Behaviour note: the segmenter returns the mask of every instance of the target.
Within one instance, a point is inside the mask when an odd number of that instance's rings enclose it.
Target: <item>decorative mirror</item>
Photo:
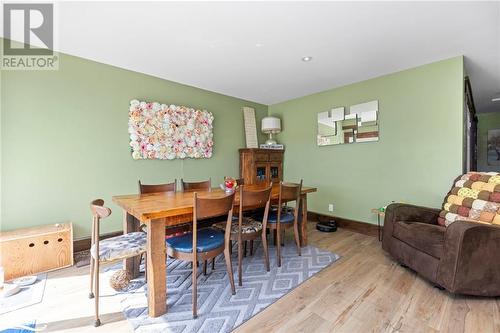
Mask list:
[[[319,146],[354,143],[361,142],[378,141],[379,134],[378,119],[378,101],[375,101],[354,105],[349,108],[347,115],[344,107],[339,107],[324,112],[318,113],[318,125],[317,144]]]

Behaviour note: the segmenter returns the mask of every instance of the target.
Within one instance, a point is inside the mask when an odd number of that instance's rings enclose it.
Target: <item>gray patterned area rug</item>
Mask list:
[[[290,244],[282,248],[282,268],[277,268],[276,263],[276,253],[274,247],[270,247],[270,273],[265,270],[264,258],[262,249],[259,245],[253,256],[245,257],[243,263],[243,287],[238,287],[237,282],[237,262],[236,257],[237,251],[233,251],[233,268],[235,272],[236,294],[232,296],[223,255],[219,256],[216,260],[215,270],[211,271],[209,264],[206,277],[201,272],[198,281],[198,319],[192,319],[191,269],[189,263],[177,260],[167,259],[167,295],[168,313],[158,318],[150,318],[148,314],[146,294],[146,286],[142,277],[133,282],[134,290],[129,290],[126,297],[122,302],[125,316],[136,332],[229,332],[249,319],[288,293],[310,277],[332,264],[340,258],[337,254],[311,246],[302,248],[302,257],[298,256],[294,245]]]

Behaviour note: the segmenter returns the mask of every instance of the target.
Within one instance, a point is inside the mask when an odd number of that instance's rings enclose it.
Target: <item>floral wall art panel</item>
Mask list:
[[[212,157],[213,143],[213,122],[214,118],[211,112],[191,108],[184,106],[168,105],[155,102],[151,103],[143,101],[134,100],[130,101],[129,117],[129,125],[130,143],[133,159],[161,159],[208,158]]]

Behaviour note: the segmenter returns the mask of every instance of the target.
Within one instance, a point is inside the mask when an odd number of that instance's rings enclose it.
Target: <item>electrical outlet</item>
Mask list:
[[[334,210],[334,204],[329,204],[328,206],[328,210],[329,212],[333,212]]]

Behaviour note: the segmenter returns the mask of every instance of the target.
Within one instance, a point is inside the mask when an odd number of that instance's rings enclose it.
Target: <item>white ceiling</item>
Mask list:
[[[418,3],[316,2],[224,2],[220,3],[168,2],[70,2],[58,4],[56,18],[59,51],[225,94],[267,104],[271,104],[447,58],[464,55],[466,59],[466,70],[471,79],[477,109],[481,112],[500,111],[500,102],[492,103],[491,98],[500,96],[500,2],[422,2]],[[303,56],[312,56],[313,60],[309,62],[300,61]]]

